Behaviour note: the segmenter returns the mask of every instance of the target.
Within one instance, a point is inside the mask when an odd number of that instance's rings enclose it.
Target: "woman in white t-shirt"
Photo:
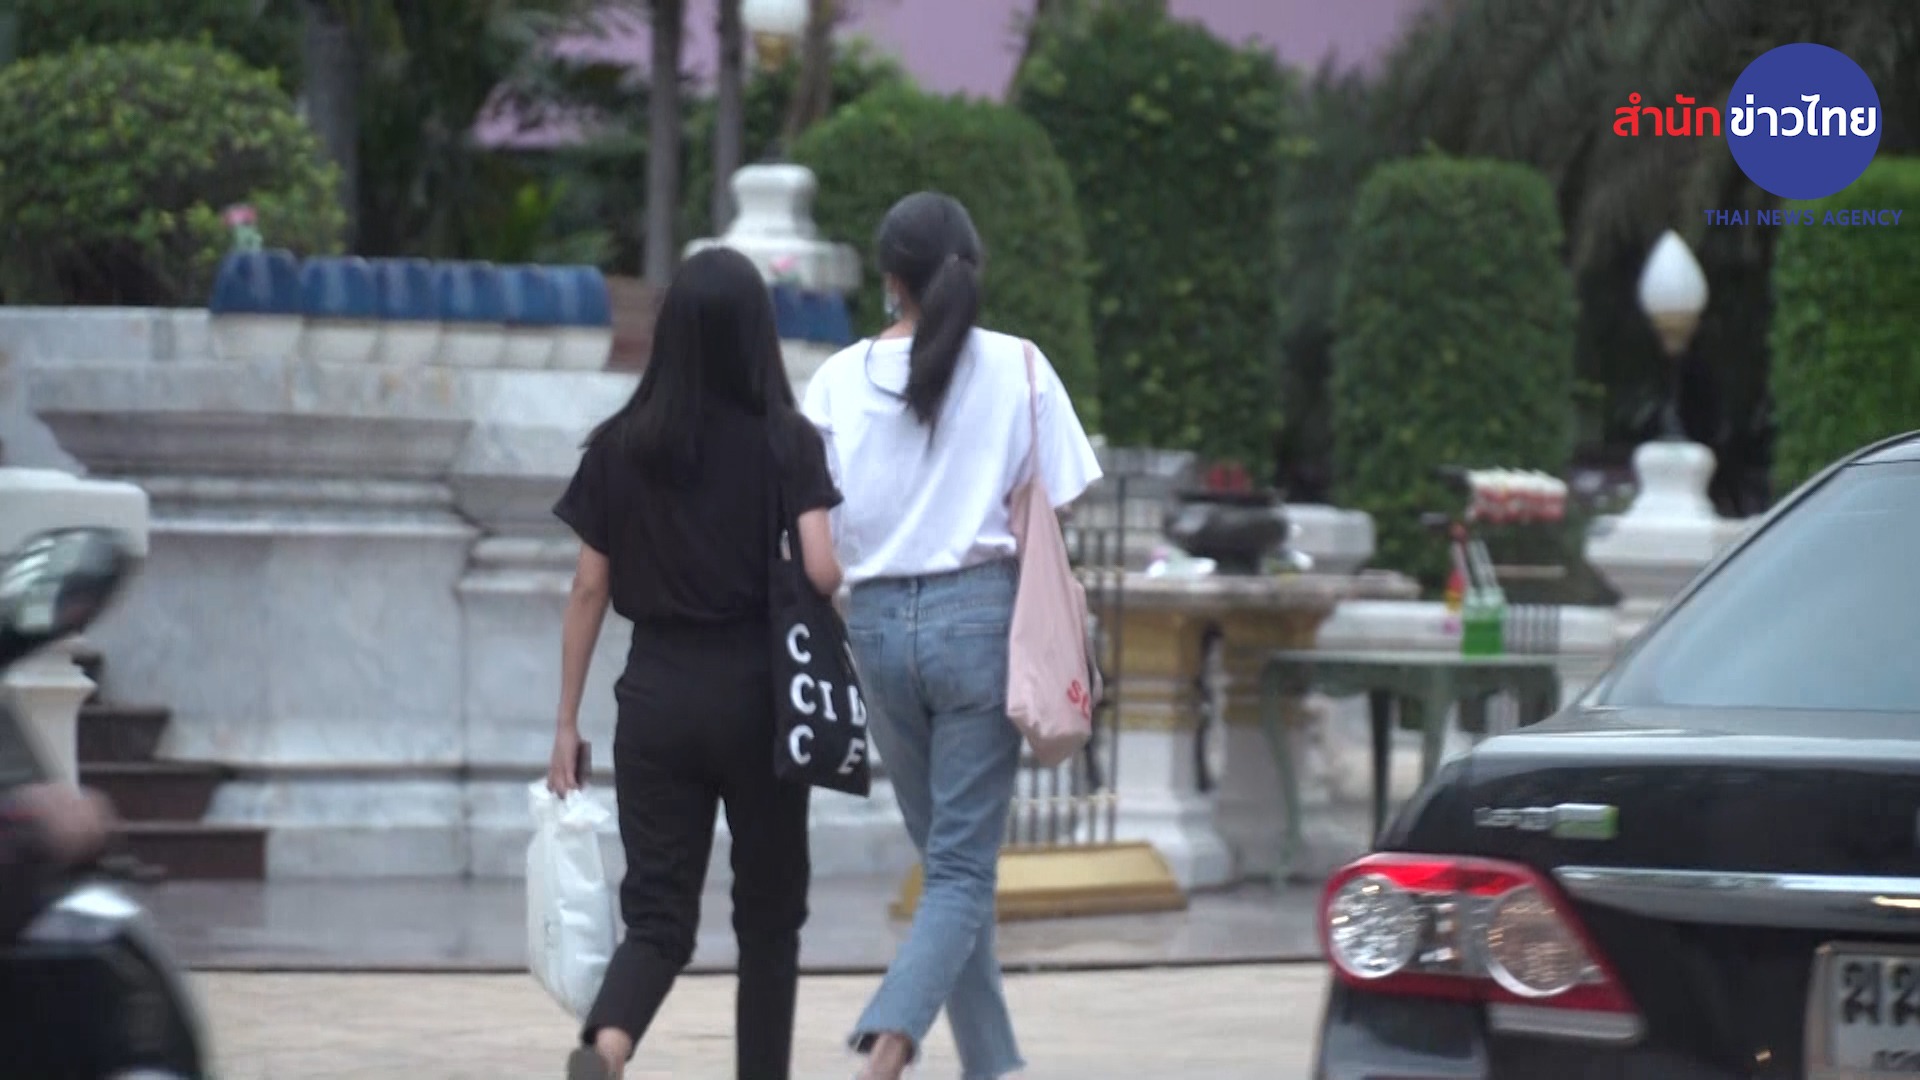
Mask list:
[[[876,240],[892,326],[829,359],[812,378],[802,410],[825,429],[844,500],[836,520],[837,545],[850,583],[849,633],[872,712],[872,732],[909,832],[923,859],[924,887],[910,932],[851,1037],[869,1080],[895,1080],[912,1060],[944,1005],[967,1080],[998,1080],[1023,1067],[1002,991],[995,945],[997,854],[1005,837],[1023,739],[1006,716],[1008,635],[1018,571],[1007,500],[1037,462],[1057,506],[1065,507],[1101,475],[1097,460],[1057,374],[1035,351],[1040,446],[1030,428],[1026,342],[977,327],[983,246],[965,208],[949,196],[924,192],[900,200],[885,217]]]

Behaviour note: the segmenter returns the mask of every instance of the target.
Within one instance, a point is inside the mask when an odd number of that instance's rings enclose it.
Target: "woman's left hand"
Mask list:
[[[558,725],[551,757],[547,788],[556,795],[563,797],[580,787],[584,778],[576,775],[578,758],[581,741],[577,728],[565,725]]]

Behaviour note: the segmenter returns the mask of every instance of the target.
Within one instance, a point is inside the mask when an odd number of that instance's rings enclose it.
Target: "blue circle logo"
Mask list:
[[[1881,108],[1876,89],[1862,68],[1843,53],[1820,44],[1796,43],[1776,47],[1752,61],[1735,82],[1727,104],[1727,140],[1734,159],[1750,180],[1773,195],[1790,200],[1820,199],[1838,193],[1858,179],[1872,161],[1881,138]]]

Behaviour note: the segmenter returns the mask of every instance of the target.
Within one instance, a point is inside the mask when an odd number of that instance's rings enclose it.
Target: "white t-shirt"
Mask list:
[[[808,384],[802,411],[824,429],[836,481],[846,500],[834,513],[837,544],[848,582],[949,572],[1013,555],[1017,546],[1010,529],[1008,497],[1029,476],[1032,436],[1023,342],[1020,338],[976,328],[958,363],[932,439],[898,395],[906,385],[911,339],[901,337],[859,342],[827,359]],[[1060,378],[1036,347],[1041,475],[1056,509],[1073,501],[1103,474]]]

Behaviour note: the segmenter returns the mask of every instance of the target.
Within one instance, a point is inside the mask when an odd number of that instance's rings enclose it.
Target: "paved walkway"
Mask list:
[[[558,1077],[574,1031],[570,1021],[527,976],[435,975],[208,974],[197,977],[218,1047],[221,1080],[539,1080]],[[1027,1080],[1305,1080],[1326,974],[1316,964],[1008,976],[1007,987],[1031,1066]],[[707,975],[681,979],[627,1080],[723,1080],[732,1076],[733,978]],[[869,977],[815,977],[802,981],[795,1080],[847,1080],[856,1070],[840,1039],[876,981]],[[957,1078],[958,1065],[943,1025],[931,1039],[922,1078]]]
[[[265,971],[381,971],[515,973],[525,971],[525,885],[518,880],[433,880],[169,882],[141,894],[176,955],[194,970]],[[1317,888],[1249,886],[1194,895],[1189,910],[1171,913],[1004,922],[997,933],[1003,967],[1018,971],[1100,966],[1139,967],[1170,963],[1286,962],[1318,959]],[[849,974],[884,970],[909,925],[889,917],[888,905],[897,893],[898,879],[822,878],[813,882],[808,905],[814,913],[803,933],[801,967],[808,974]],[[730,973],[736,960],[729,895],[723,887],[707,891],[693,970]]]

